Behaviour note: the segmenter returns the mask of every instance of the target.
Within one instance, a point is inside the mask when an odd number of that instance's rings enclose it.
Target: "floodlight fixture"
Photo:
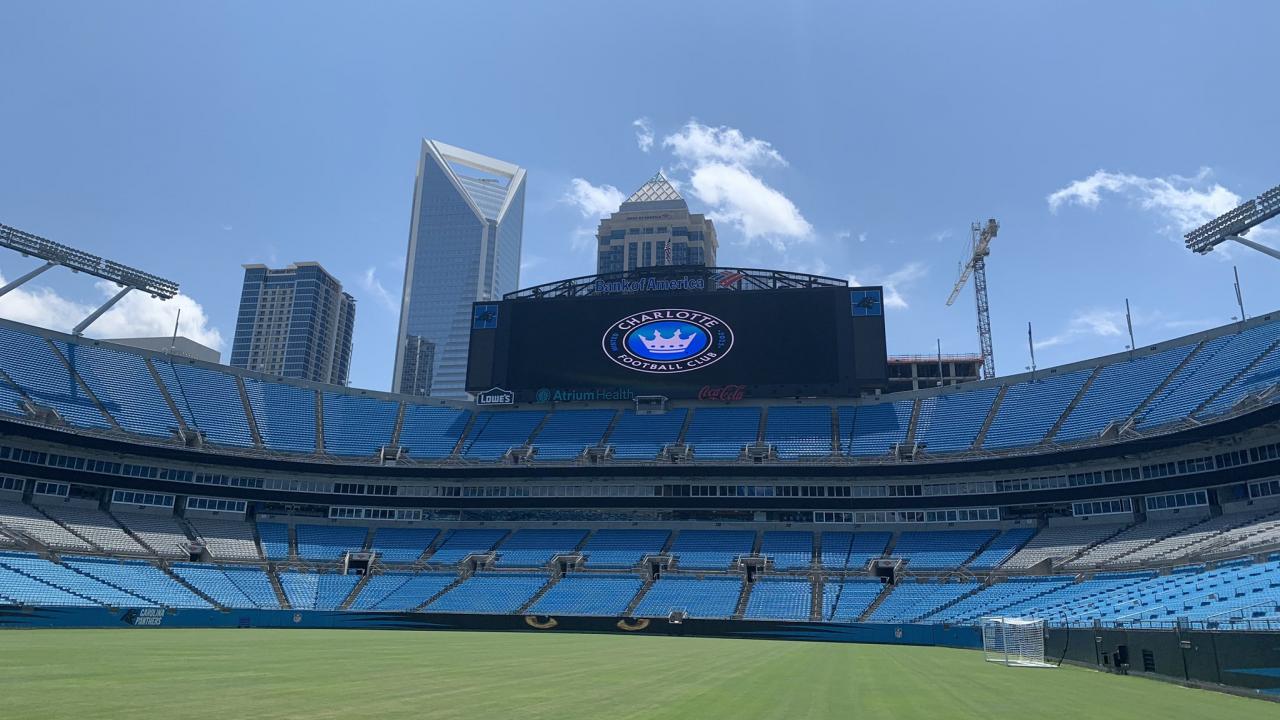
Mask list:
[[[1244,237],[1248,231],[1280,214],[1280,186],[1276,186],[1220,216],[1189,232],[1184,236],[1186,246],[1189,250],[1201,254],[1206,254],[1223,242],[1230,240],[1271,256],[1280,259],[1280,251]]]
[[[161,300],[170,299],[177,295],[179,287],[177,283],[126,265],[60,244],[4,224],[0,224],[0,246],[43,260],[45,264],[29,272],[0,288],[0,297],[55,266],[64,266],[75,272],[81,272],[114,283],[123,288],[110,299],[100,306],[73,329],[73,334],[79,335],[94,321],[132,290],[139,290]]]

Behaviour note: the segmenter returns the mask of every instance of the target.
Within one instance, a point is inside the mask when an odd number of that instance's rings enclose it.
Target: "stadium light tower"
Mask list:
[[[985,269],[985,259],[990,253],[990,244],[997,234],[1000,224],[994,219],[989,219],[985,226],[975,222],[971,227],[971,244],[968,260],[964,263],[959,277],[946,303],[947,307],[953,304],[971,275],[973,276],[977,311],[977,318],[984,379],[993,378],[995,373]]]
[[[1200,254],[1206,254],[1223,242],[1230,240],[1246,246],[1280,260],[1280,251],[1244,237],[1251,229],[1280,214],[1280,184],[1251,199],[1228,212],[1185,234],[1186,248]]]
[[[178,293],[178,284],[125,265],[63,245],[0,223],[0,246],[43,260],[45,264],[29,272],[0,288],[0,297],[57,265],[65,266],[75,272],[80,272],[112,282],[122,288],[72,329],[72,335],[81,336],[85,329],[132,290],[140,290],[162,300],[170,299]]]

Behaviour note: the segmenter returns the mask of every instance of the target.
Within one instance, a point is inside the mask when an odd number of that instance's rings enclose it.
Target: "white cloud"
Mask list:
[[[689,185],[694,196],[710,207],[709,215],[715,220],[737,227],[748,240],[765,239],[779,250],[785,250],[788,241],[812,239],[813,228],[796,206],[785,194],[770,186],[754,172],[754,168],[765,166],[786,166],[786,160],[765,140],[747,137],[738,129],[726,127],[712,127],[690,120],[683,128],[663,139],[662,144],[671,150],[683,168],[690,172]]]
[[[647,117],[642,117],[633,121],[632,125],[635,129],[637,145],[642,152],[646,153],[650,152],[655,140],[655,138],[650,121]]]
[[[1127,333],[1125,317],[1123,311],[1095,308],[1078,311],[1072,316],[1067,325],[1061,332],[1043,339],[1034,341],[1034,348],[1039,349],[1067,344],[1083,338],[1104,338],[1119,337]]]
[[[383,285],[377,276],[375,267],[371,266],[360,276],[360,284],[362,288],[387,310],[394,313],[400,310],[399,304],[396,299]]]
[[[1051,212],[1057,212],[1061,207],[1075,205],[1091,209],[1098,207],[1105,192],[1127,197],[1138,203],[1141,208],[1161,215],[1170,225],[1170,229],[1184,233],[1233,208],[1241,202],[1240,197],[1219,184],[1208,182],[1212,171],[1203,167],[1193,178],[1174,175],[1166,177],[1146,177],[1100,170],[1081,180],[1077,180],[1046,196]]]
[[[173,333],[175,320],[181,309],[181,323],[178,329],[179,334],[200,343],[220,350],[224,347],[222,335],[216,327],[212,327],[202,306],[190,296],[180,294],[165,302],[136,291],[130,293],[89,327],[85,334],[100,338],[167,337]],[[65,297],[45,286],[25,286],[14,290],[0,298],[0,317],[66,333],[96,309],[98,305],[118,292],[120,287],[102,279],[93,285],[101,297],[95,302],[82,303]],[[6,282],[1,276],[0,283]]]
[[[875,285],[880,284],[884,290],[884,296],[883,300],[885,307],[896,309],[906,309],[910,307],[905,294],[916,282],[926,277],[928,273],[928,267],[919,261],[911,261],[897,270],[886,275],[878,282],[863,283],[859,278],[851,274],[846,278],[851,286]],[[878,274],[878,268],[871,268],[868,272]]]
[[[597,186],[582,178],[573,178],[568,189],[563,197],[563,201],[576,207],[584,218],[597,219],[605,217],[617,211],[619,207],[625,198],[624,194],[614,186],[606,184]]]

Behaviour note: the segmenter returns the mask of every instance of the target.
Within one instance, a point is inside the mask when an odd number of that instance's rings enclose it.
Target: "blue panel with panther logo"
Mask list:
[[[859,317],[879,316],[883,314],[881,291],[877,289],[861,289],[850,291],[851,308],[852,316]]]

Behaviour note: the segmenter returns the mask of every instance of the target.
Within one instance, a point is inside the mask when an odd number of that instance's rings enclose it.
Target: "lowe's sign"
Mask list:
[[[497,387],[477,393],[475,397],[475,404],[479,406],[506,405],[511,405],[515,403],[515,392]]]

